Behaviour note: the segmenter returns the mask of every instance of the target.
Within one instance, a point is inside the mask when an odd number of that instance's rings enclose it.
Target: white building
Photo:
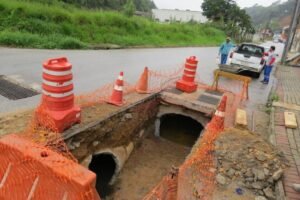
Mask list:
[[[201,14],[203,13],[199,11],[179,10],[161,9],[152,9],[153,20],[154,19],[160,22],[169,22],[173,21],[180,22],[188,22],[192,20],[200,23],[204,23],[208,21],[206,17]]]

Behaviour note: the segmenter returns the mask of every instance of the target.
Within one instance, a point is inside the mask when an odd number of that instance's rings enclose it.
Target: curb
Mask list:
[[[270,117],[269,134],[269,142],[273,145],[277,147],[277,145],[275,135],[275,126],[274,119],[275,113],[275,109],[272,105],[271,110]],[[277,182],[275,186],[276,200],[287,200],[287,198],[286,198],[283,186],[283,184],[282,180],[281,180]],[[274,74],[275,81],[274,79],[273,83],[272,88],[271,88],[269,96],[270,98],[270,94],[271,94],[275,92],[276,85],[277,87],[278,79],[277,79]],[[277,67],[275,72],[276,74],[277,69]]]
[[[277,146],[275,136],[275,126],[274,121],[275,109],[272,105],[270,116],[270,120],[269,133],[270,133],[269,138],[270,143],[274,145],[275,146]],[[277,182],[275,186],[276,200],[287,200],[287,198],[286,198],[283,186],[283,184],[282,180],[281,180]]]

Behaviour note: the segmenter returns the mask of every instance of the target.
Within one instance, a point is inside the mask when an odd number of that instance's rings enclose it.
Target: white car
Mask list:
[[[243,71],[249,71],[254,73],[256,78],[257,78],[261,75],[260,74],[264,67],[266,58],[265,54],[267,51],[267,47],[266,47],[259,45],[248,43],[243,43],[237,47],[231,52],[226,65],[219,65],[219,68],[224,71],[228,71],[234,73],[239,73]]]
[[[273,42],[277,43],[280,42],[281,36],[279,35],[274,35],[273,38]]]

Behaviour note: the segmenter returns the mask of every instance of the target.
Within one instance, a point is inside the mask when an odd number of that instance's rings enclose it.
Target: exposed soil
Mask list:
[[[0,137],[6,134],[15,133],[16,133],[20,132],[26,128],[32,118],[33,115],[33,111],[31,110],[21,110],[23,111],[13,113],[9,113],[1,114],[0,117]]]
[[[182,164],[186,156],[190,153],[190,148],[185,147],[168,141],[160,138],[157,138],[151,134],[146,137],[135,149],[129,159],[126,163],[120,174],[114,187],[114,192],[111,196],[105,199],[112,200],[138,200],[142,199],[145,195],[153,189],[170,170],[172,166],[178,166]]]
[[[10,113],[4,113],[0,115],[0,137],[7,134],[14,133],[18,133],[24,130],[30,122],[34,113],[34,109],[30,110],[23,110],[18,112]],[[119,107],[104,103],[99,104],[95,104],[88,107],[82,108],[82,123],[75,126],[73,129],[76,129],[84,126],[90,123],[100,119],[125,107]],[[137,102],[149,96],[150,95],[143,95],[135,93],[127,95],[125,99],[126,103],[124,106]]]
[[[220,135],[216,142],[217,170],[217,174],[216,179],[218,186],[215,192],[215,199],[222,199],[226,200],[237,199],[253,199],[253,195],[255,197],[261,196],[267,199],[275,199],[275,183],[282,178],[283,170],[288,162],[282,154],[273,146],[264,140],[263,137],[258,134],[246,130],[231,128]]]

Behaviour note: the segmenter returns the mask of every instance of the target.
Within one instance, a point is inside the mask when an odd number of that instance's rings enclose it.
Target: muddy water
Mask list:
[[[151,134],[144,139],[135,149],[126,163],[120,174],[117,179],[116,183],[114,185],[114,192],[105,200],[140,200],[160,182],[163,177],[168,173],[172,166],[178,166],[183,162],[185,158],[189,153],[191,149],[182,145],[177,144],[164,139],[155,137]]]
[[[183,145],[188,147],[192,147],[198,138],[203,128],[201,124],[200,124],[196,121],[188,117],[177,115],[170,114],[170,115],[163,116],[161,120],[160,132],[160,136],[175,143]]]

